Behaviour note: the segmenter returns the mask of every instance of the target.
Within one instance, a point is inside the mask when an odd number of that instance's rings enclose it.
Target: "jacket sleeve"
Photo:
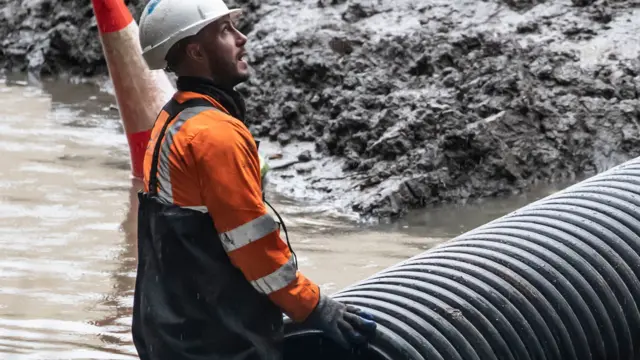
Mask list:
[[[224,121],[216,121],[216,125],[201,129],[192,139],[190,149],[197,169],[202,197],[215,225],[223,246],[233,264],[242,271],[245,277],[257,291],[266,295],[293,320],[299,322],[305,320],[318,303],[319,297],[319,288],[295,268],[292,255],[285,241],[281,239],[277,223],[267,211],[262,196],[260,169],[258,153],[252,136],[243,124]]]

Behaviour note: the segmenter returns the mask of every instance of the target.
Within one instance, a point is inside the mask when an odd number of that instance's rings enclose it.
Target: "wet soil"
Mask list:
[[[520,192],[540,182],[558,181],[599,172],[640,154],[639,95],[640,83],[639,1],[533,1],[505,0],[501,1],[315,0],[235,0],[249,12],[239,27],[249,36],[248,48],[254,77],[239,88],[248,98],[250,126],[255,135],[279,143],[285,156],[273,162],[272,179],[281,192],[361,216],[379,218],[404,216],[409,209]],[[0,66],[8,71],[29,71],[35,74],[105,75],[106,71],[90,3],[82,1],[44,0],[20,1],[0,0]],[[136,1],[129,6],[136,17],[143,4]]]

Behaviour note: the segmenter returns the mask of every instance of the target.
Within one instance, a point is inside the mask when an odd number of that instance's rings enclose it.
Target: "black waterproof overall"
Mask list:
[[[209,214],[183,208],[161,201],[157,194],[157,174],[159,150],[167,127],[171,120],[189,106],[214,106],[206,99],[193,99],[181,104],[172,99],[164,108],[169,117],[162,129],[154,149],[148,192],[139,192],[138,231],[138,265],[134,299],[132,332],[135,345],[141,360],[185,360],[189,359],[226,360],[236,359],[259,360],[282,359],[283,320],[281,311],[264,295],[257,292],[238,269],[233,266],[224,251],[213,222]]]

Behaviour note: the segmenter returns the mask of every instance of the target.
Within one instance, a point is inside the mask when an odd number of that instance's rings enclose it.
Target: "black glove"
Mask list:
[[[322,294],[321,293],[319,302],[315,309],[309,316],[305,323],[321,330],[330,338],[346,349],[362,346],[366,344],[375,336],[376,330],[376,324],[372,314],[363,311],[351,305],[346,305]]]

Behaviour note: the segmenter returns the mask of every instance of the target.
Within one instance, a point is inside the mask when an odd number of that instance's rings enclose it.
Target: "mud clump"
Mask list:
[[[0,68],[5,72],[29,72],[39,75],[53,75],[66,74],[87,76],[108,74],[98,35],[97,27],[91,1],[69,0],[0,0],[0,53]],[[250,13],[238,25],[244,32],[250,32],[253,22],[252,11],[259,7],[259,0],[239,0],[227,3],[231,5],[239,4]],[[136,21],[145,4],[145,0],[124,0]]]
[[[25,1],[7,0],[0,0],[0,67],[3,71],[16,72],[29,72],[39,75],[51,75],[68,74],[88,76],[98,74],[106,74],[107,70],[98,36],[96,23],[90,1],[70,0],[29,0]],[[136,14],[136,4],[130,4],[129,8]]]
[[[401,216],[411,209],[441,203],[514,193],[530,188],[533,184],[599,172],[640,154],[640,101],[640,67],[635,36],[640,26],[633,23],[640,11],[634,1],[436,1],[421,5],[409,0],[286,0],[261,2],[252,0],[228,4],[243,6],[248,12],[239,27],[250,37],[247,46],[255,75],[238,89],[248,97],[248,123],[254,135],[283,144],[314,143],[316,151],[297,154],[295,162],[271,173],[285,191],[292,176],[304,179],[305,196],[363,215],[379,218]],[[4,69],[56,74],[66,72],[88,75],[106,72],[90,4],[78,1],[41,0],[29,3],[6,0],[0,15],[3,43],[0,64]],[[144,4],[138,1],[129,5],[136,18]]]
[[[399,217],[409,209],[451,201],[510,194],[527,189],[538,182],[572,179],[575,175],[594,174],[640,154],[639,102],[640,66],[636,56],[618,56],[615,48],[592,63],[585,62],[580,49],[589,47],[589,40],[607,36],[614,18],[631,15],[632,5],[617,3],[615,8],[599,2],[583,8],[568,2],[564,4],[523,1],[483,2],[477,5],[431,4],[421,10],[408,3],[346,1],[329,9],[325,3],[313,26],[295,23],[293,35],[264,21],[254,27],[270,34],[251,46],[256,77],[241,88],[248,94],[253,132],[284,144],[295,140],[315,142],[317,152],[342,159],[342,176],[310,174],[310,183],[325,193],[325,198],[349,206],[358,213],[375,217]]]

